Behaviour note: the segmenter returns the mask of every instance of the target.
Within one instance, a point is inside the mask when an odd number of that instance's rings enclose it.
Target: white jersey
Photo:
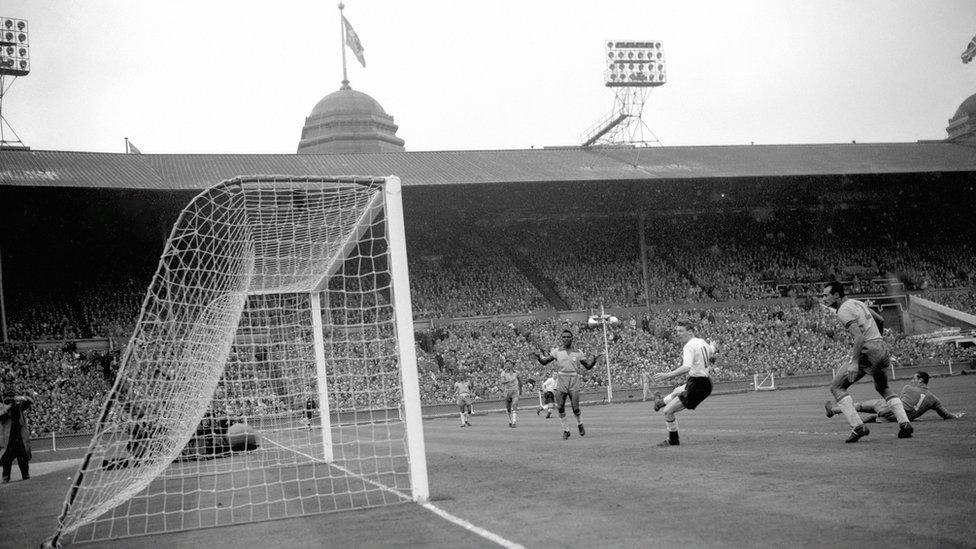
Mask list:
[[[700,338],[694,337],[687,342],[683,348],[683,362],[681,366],[690,368],[688,375],[690,377],[708,377],[710,372],[710,358],[715,349],[709,343]]]
[[[557,384],[555,377],[550,377],[543,382],[542,387],[543,392],[553,392]]]

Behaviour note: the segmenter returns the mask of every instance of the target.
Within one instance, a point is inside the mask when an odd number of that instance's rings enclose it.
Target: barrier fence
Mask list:
[[[976,360],[948,361],[932,360],[894,366],[889,373],[890,379],[907,381],[918,371],[923,370],[933,377],[938,377],[971,373],[976,375]],[[31,439],[32,452],[72,453],[86,449],[91,437],[91,432],[79,433],[48,433]],[[772,375],[775,390],[817,387],[828,387],[836,370],[810,374],[778,376],[775,371],[757,375],[762,389],[770,383],[766,375]],[[731,394],[756,390],[755,377],[714,382],[713,394]],[[643,387],[624,387],[613,389],[612,404],[643,401],[645,391]],[[452,416],[459,412],[455,403],[437,403],[423,406],[423,418],[428,419]],[[477,415],[505,411],[505,404],[503,399],[485,399],[474,401],[473,412]],[[582,403],[590,405],[603,405],[607,403],[607,390],[601,387],[595,387],[580,394]],[[532,410],[537,406],[536,394],[527,392],[521,398],[523,410]],[[654,391],[668,392],[678,384],[650,385],[647,392],[652,395]],[[866,376],[857,383],[872,383],[871,377]]]

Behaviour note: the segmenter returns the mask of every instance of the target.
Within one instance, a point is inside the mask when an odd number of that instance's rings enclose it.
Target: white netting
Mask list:
[[[86,458],[67,497],[56,537],[71,533],[78,542],[288,517],[408,501],[410,478],[395,323],[392,304],[383,180],[278,177],[239,178],[220,184],[197,196],[183,211],[167,243]]]

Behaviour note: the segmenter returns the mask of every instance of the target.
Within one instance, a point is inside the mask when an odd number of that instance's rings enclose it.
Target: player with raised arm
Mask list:
[[[597,355],[591,359],[585,359],[583,353],[573,348],[574,334],[566,328],[560,335],[561,347],[555,347],[543,355],[537,352],[532,353],[541,365],[545,365],[556,361],[556,386],[554,390],[555,398],[564,440],[570,438],[571,434],[566,424],[565,415],[565,401],[568,396],[576,420],[580,436],[585,436],[586,432],[581,419],[581,412],[579,406],[579,396],[581,367],[590,370],[596,365],[602,354]]]
[[[667,395],[663,397],[656,390],[653,394],[653,404],[655,413],[668,404],[674,399],[679,397],[687,388],[686,384],[681,384],[674,389]],[[709,351],[708,360],[711,365],[715,364],[717,355],[719,351],[719,342],[711,339],[707,340],[709,347]]]
[[[919,370],[912,378],[912,383],[905,385],[899,397],[910,421],[914,421],[929,410],[933,410],[944,420],[959,419],[966,415],[964,411],[953,413],[945,408],[938,397],[934,395],[928,387],[929,373]],[[876,399],[867,401],[853,403],[856,412],[868,414],[867,417],[862,418],[865,423],[885,421],[893,422],[897,420],[893,411],[884,399]],[[842,413],[839,407],[831,401],[825,402],[826,416],[829,418]]]
[[[522,382],[521,377],[517,374],[515,361],[510,360],[505,360],[501,369],[498,383],[506,405],[506,409],[509,421],[509,427],[515,428],[517,423],[517,414],[519,399],[522,392]]]
[[[460,428],[473,426],[466,417],[470,414],[471,406],[473,399],[473,389],[470,379],[462,373],[454,384],[455,397],[460,410]]]
[[[898,438],[912,438],[913,429],[901,399],[889,387],[886,371],[890,365],[890,356],[888,348],[881,335],[875,317],[881,318],[862,302],[846,297],[843,283],[835,281],[827,284],[821,294],[822,304],[836,311],[837,317],[848,331],[852,339],[852,353],[848,367],[839,371],[832,381],[830,388],[840,410],[848,421],[853,430],[845,442],[854,443],[870,433],[854,406],[853,399],[846,389],[866,374],[872,375],[876,391],[884,398],[899,423]]]
[[[540,399],[542,403],[537,411],[538,416],[544,409],[547,414],[544,418],[551,419],[551,414],[555,404],[555,390],[557,383],[554,375],[550,375],[542,384],[542,394]]]
[[[695,335],[696,327],[691,321],[684,320],[677,322],[676,331],[677,338],[684,343],[682,354],[682,366],[669,372],[659,372],[652,375],[655,383],[687,374],[687,381],[670,394],[671,400],[663,405],[663,399],[655,398],[655,411],[663,409],[669,438],[658,445],[664,447],[680,445],[677,423],[675,414],[685,409],[693,410],[710,395],[712,388],[710,376],[710,367],[713,362],[712,354],[715,349],[711,344]]]

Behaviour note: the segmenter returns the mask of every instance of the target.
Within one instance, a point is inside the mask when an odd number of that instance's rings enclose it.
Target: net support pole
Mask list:
[[[321,423],[320,427],[323,446],[323,458],[328,463],[332,463],[334,458],[328,385],[327,379],[324,346],[324,337],[322,320],[321,293],[316,291],[310,293],[314,355],[315,359],[318,397],[318,406],[320,413]]]
[[[387,236],[389,247],[392,297],[399,354],[399,369],[402,386],[407,444],[413,500],[425,503],[429,498],[429,486],[422,419],[422,414],[413,327],[412,309],[410,293],[402,200],[402,186],[399,177],[389,176],[384,187],[384,193]]]
[[[602,324],[606,366],[607,372],[607,404],[610,405],[612,400],[611,360],[610,362],[607,328],[606,326],[608,319],[603,306],[601,303],[601,324]]]

